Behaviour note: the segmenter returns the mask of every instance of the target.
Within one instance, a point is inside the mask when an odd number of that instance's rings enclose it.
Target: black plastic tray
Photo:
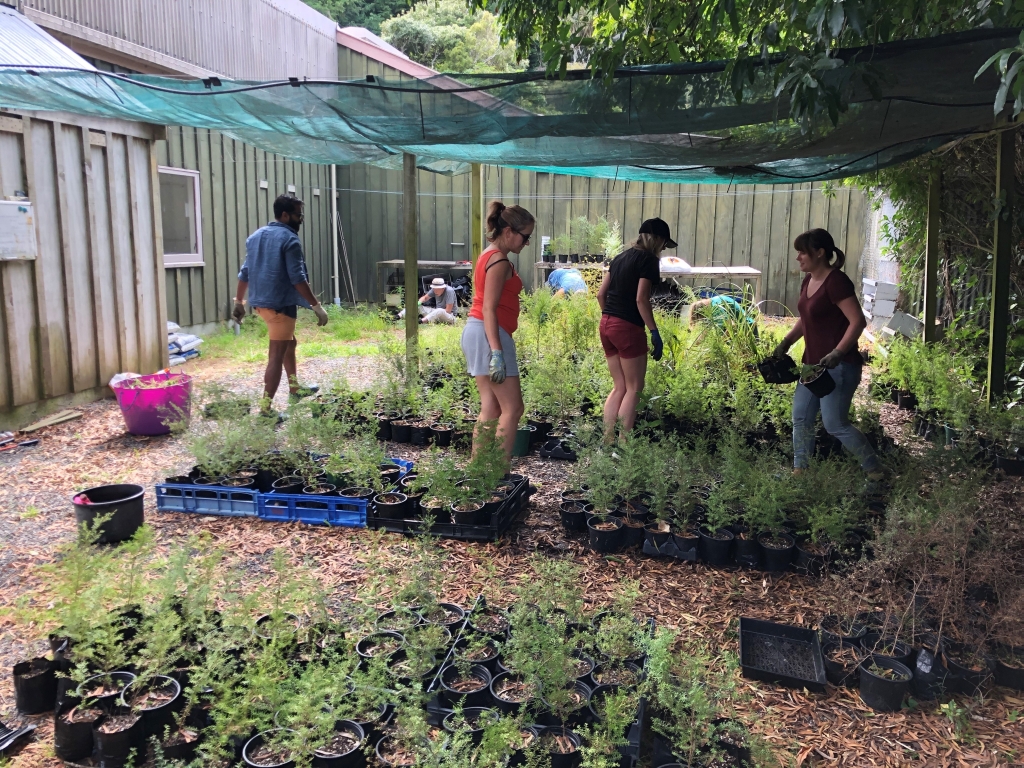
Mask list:
[[[493,542],[500,538],[514,523],[520,520],[529,502],[529,479],[525,477],[515,487],[513,491],[492,515],[490,523],[485,525],[464,525],[451,522],[435,522],[433,526],[427,533],[438,537],[472,541],[480,541]],[[377,517],[375,509],[369,509],[367,519],[367,528],[382,529],[395,533],[412,534],[422,533],[422,521],[418,519],[398,520]]]
[[[749,618],[741,617],[739,633],[740,660],[743,676],[749,678],[817,692],[825,692],[826,677],[817,633],[813,630]]]

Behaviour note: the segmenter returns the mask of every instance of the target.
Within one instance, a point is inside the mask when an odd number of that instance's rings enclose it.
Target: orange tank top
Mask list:
[[[512,275],[505,281],[497,307],[497,316],[499,327],[511,335],[515,332],[518,326],[518,318],[520,310],[519,295],[523,288],[522,281],[512,265]],[[478,258],[474,274],[474,294],[469,316],[483,321],[483,304],[485,283],[488,263],[496,250],[490,247],[482,252]],[[497,260],[494,264],[501,264]]]

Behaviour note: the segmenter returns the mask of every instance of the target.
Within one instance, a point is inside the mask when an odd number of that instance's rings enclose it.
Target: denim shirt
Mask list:
[[[246,258],[238,275],[238,280],[249,283],[249,304],[253,307],[278,310],[294,305],[310,308],[310,304],[298,293],[294,285],[309,281],[300,240],[291,228],[277,221],[272,221],[249,236],[246,241]]]

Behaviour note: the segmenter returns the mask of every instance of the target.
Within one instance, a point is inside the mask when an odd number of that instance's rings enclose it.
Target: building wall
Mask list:
[[[305,220],[299,234],[302,241],[313,290],[326,302],[333,301],[333,262],[330,211],[330,167],[296,162],[226,137],[215,131],[185,127],[168,127],[166,141],[158,142],[156,150],[159,165],[198,170],[200,174],[201,230],[205,266],[166,269],[167,317],[185,327],[198,327],[229,319],[240,265],[245,259],[245,241],[249,234],[273,219],[272,202],[278,195],[292,192],[305,201]]]
[[[39,253],[35,261],[0,262],[0,429],[26,423],[34,415],[109,393],[106,384],[117,371],[150,373],[167,365],[167,353],[163,294],[162,239],[158,194],[154,194],[157,162],[154,139],[164,132],[160,127],[52,113],[5,114],[0,117],[0,196],[26,193],[33,205]]]
[[[179,73],[197,76],[212,74],[241,79],[268,80],[290,77],[335,78],[337,70],[335,22],[296,0],[69,0],[19,0],[22,13],[83,55],[92,55],[138,71]]]
[[[751,266],[763,272],[762,298],[769,300],[765,312],[785,315],[785,307],[795,313],[801,279],[791,245],[796,235],[812,227],[827,227],[847,256],[846,272],[859,284],[860,258],[868,231],[869,204],[863,191],[839,186],[832,197],[825,194],[820,185],[689,185],[610,181],[486,166],[484,172],[484,198],[523,205],[537,217],[538,225],[530,245],[519,255],[517,267],[528,289],[533,287],[542,236],[566,234],[571,219],[584,214],[593,221],[600,215],[619,222],[625,241],[635,236],[643,219],[658,216],[667,221],[679,246],[675,254],[696,266]],[[361,164],[338,168],[339,206],[349,257],[361,299],[375,299],[379,294],[375,262],[403,258],[401,174]],[[419,172],[419,260],[470,260],[470,176],[447,177],[423,171]],[[338,45],[339,79],[360,79],[369,75],[406,80],[408,76],[363,54]]]

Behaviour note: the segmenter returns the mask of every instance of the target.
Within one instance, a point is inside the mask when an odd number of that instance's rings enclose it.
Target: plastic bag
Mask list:
[[[119,384],[124,381],[135,378],[140,378],[141,374],[129,372],[119,373],[114,375],[108,383],[112,390]]]

